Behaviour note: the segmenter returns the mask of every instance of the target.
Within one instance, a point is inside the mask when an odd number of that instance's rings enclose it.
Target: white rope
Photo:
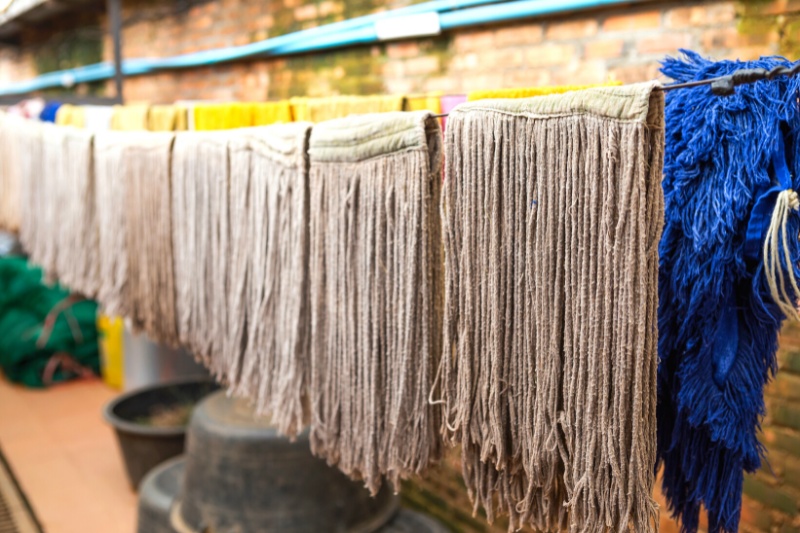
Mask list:
[[[779,193],[764,244],[763,252],[765,272],[772,297],[775,302],[786,317],[800,320],[797,303],[800,298],[800,288],[794,274],[794,270],[788,245],[787,224],[791,212],[800,210],[800,199],[794,190],[787,189]],[[784,274],[784,268],[781,262],[780,245],[783,249],[783,259],[786,266],[786,274]],[[792,290],[792,296],[788,293],[786,285],[787,277]]]

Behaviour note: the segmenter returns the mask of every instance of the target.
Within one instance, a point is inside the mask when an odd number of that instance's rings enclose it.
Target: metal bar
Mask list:
[[[746,69],[740,69],[728,75],[719,77],[702,80],[669,85],[663,87],[664,91],[689,88],[706,85],[710,85],[712,93],[719,96],[727,96],[733,94],[737,86],[763,80],[771,80],[781,76],[795,76],[800,74],[800,63],[795,63],[792,67],[788,67],[781,65],[768,70],[762,68]]]
[[[114,80],[115,88],[115,92],[117,103],[122,104],[124,100],[123,91],[123,81],[124,77],[122,69],[122,48],[121,25],[121,0],[107,0],[107,12],[109,28],[113,43]]]
[[[117,97],[103,97],[87,95],[88,96],[80,96],[72,94],[59,94],[53,98],[64,104],[81,105],[112,105],[118,103]],[[24,94],[4,96],[0,94],[0,106],[11,106],[23,101],[32,97],[29,92]]]

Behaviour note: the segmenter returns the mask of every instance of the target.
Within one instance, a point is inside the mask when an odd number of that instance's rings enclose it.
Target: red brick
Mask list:
[[[684,28],[688,26],[695,26],[699,27],[708,26],[717,26],[723,24],[728,24],[734,21],[736,16],[736,10],[735,5],[731,2],[724,3],[680,8],[672,9],[666,12],[665,18],[666,26],[672,28]]]
[[[621,57],[624,50],[625,41],[622,39],[603,39],[605,40],[592,41],[584,45],[584,58],[589,60],[594,59],[608,59]]]
[[[195,18],[199,17],[202,13],[203,7],[202,5],[195,5],[190,8],[187,17],[190,18]]]
[[[631,31],[644,30],[656,28],[661,25],[661,12],[657,11],[650,11],[633,14],[627,14],[611,16],[606,19],[603,25],[604,31]]]
[[[692,36],[688,34],[667,33],[662,35],[645,38],[639,41],[637,45],[637,52],[644,55],[655,54],[675,53],[682,48],[692,48],[693,42]]]
[[[639,64],[633,64],[611,68],[609,72],[611,79],[617,80],[623,83],[633,83],[651,80],[657,78],[658,74],[658,64],[653,62]]]
[[[294,15],[296,20],[301,21],[306,21],[314,19],[318,16],[317,6],[313,3],[309,3],[298,7],[294,10]]]
[[[457,52],[461,52],[476,51],[488,49],[494,46],[494,33],[490,31],[481,31],[477,32],[473,32],[457,34],[454,39],[454,47]]]
[[[404,66],[405,70],[408,75],[417,75],[428,74],[436,72],[440,69],[440,62],[438,57],[434,56],[421,56],[416,58],[410,59],[405,61]]]
[[[337,66],[333,68],[331,72],[331,76],[335,79],[341,79],[345,77],[346,77],[347,73],[345,69],[341,65],[337,65]]]
[[[206,29],[211,28],[214,24],[214,18],[209,15],[205,15],[194,19],[194,23],[193,26],[198,29]]]
[[[478,68],[479,63],[478,54],[474,52],[469,52],[471,53],[460,54],[452,59],[449,65],[450,69],[455,71],[472,70]]]
[[[405,76],[405,71],[404,62],[400,61],[388,61],[383,65],[382,69],[384,77],[391,78],[400,78]]]
[[[419,88],[424,92],[433,91],[440,91],[446,93],[456,93],[462,91],[461,80],[453,76],[448,75],[446,76],[440,76],[427,79],[423,88]]]
[[[319,16],[322,17],[326,17],[328,16],[342,13],[344,9],[344,4],[340,2],[335,2],[327,0],[319,4],[318,8]]]
[[[741,511],[741,521],[742,525],[748,525],[757,527],[761,531],[771,531],[773,523],[769,510],[759,503],[747,497],[744,496]]]
[[[778,353],[778,359],[781,371],[782,372],[787,372],[800,373],[800,348],[789,346],[784,347],[785,337],[782,336]]]
[[[506,48],[508,49],[489,50],[479,54],[477,68],[480,70],[489,70],[493,68],[506,68],[520,66],[524,64],[524,54],[522,49],[518,48]]]
[[[718,29],[708,30],[703,33],[701,39],[701,44],[703,48],[708,50],[722,48],[730,48],[736,45],[736,41],[740,35],[738,31],[734,28],[724,28],[722,29]]]
[[[498,74],[486,74],[482,73],[478,75],[465,76],[463,82],[461,91],[466,92],[477,90],[493,89],[498,87]]]
[[[524,26],[512,27],[498,29],[495,34],[495,41],[497,46],[517,46],[529,44],[536,44],[542,42],[544,34],[542,25],[528,25]]]
[[[418,42],[414,41],[403,41],[388,44],[386,51],[389,58],[409,58],[418,56],[420,53]]]
[[[573,60],[577,56],[575,47],[571,45],[544,44],[528,48],[526,51],[526,59],[529,66],[535,67],[563,65]]]
[[[800,401],[800,376],[795,375],[787,372],[779,372],[774,381],[770,385],[766,391],[769,395],[797,401]]]
[[[790,491],[779,487],[772,487],[760,480],[752,476],[746,476],[743,487],[744,494],[768,507],[790,515],[795,516],[798,511],[798,497]]]
[[[608,77],[606,62],[601,60],[584,62],[575,62],[564,68],[556,68],[552,70],[552,84],[557,85],[585,85],[601,83],[607,81]]]
[[[744,10],[746,13],[762,15],[779,15],[787,12],[788,8],[788,4],[787,0],[773,0],[769,2],[750,2],[744,3]]]
[[[564,22],[554,23],[547,27],[546,36],[546,40],[573,40],[592,36],[596,34],[598,30],[598,22],[594,19],[587,19],[585,20],[577,20]]]
[[[723,58],[743,60],[755,60],[762,56],[777,53],[777,47],[753,46],[742,46],[730,50]]]
[[[734,28],[721,28],[717,29],[706,30],[702,35],[701,40],[701,46],[705,49],[711,50],[722,48],[729,49],[733,48],[754,47],[766,47],[772,43],[777,43],[779,38],[775,31],[747,34],[743,34]],[[761,55],[767,53],[765,50]]]
[[[388,79],[384,81],[387,92],[391,94],[407,94],[415,92],[414,85],[410,79]]]
[[[263,14],[256,18],[257,24],[257,28],[262,29],[270,29],[274,24],[274,19],[272,15],[268,14]]]

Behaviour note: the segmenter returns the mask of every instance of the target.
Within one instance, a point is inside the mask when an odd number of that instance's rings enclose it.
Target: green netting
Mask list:
[[[90,372],[99,374],[98,334],[96,327],[97,304],[93,301],[79,300],[59,286],[44,285],[41,269],[30,266],[22,257],[0,257],[0,366],[7,379],[33,387],[41,387]]]

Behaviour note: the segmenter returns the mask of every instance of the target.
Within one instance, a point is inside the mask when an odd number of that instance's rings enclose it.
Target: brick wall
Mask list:
[[[682,47],[696,49],[718,58],[749,58],[800,48],[784,35],[793,33],[785,21],[800,17],[800,2],[783,2],[647,2],[625,9],[603,9],[515,24],[478,28],[428,39],[370,46],[319,54],[244,63],[130,79],[125,90],[128,99],[167,102],[177,98],[276,99],[297,95],[324,95],[334,93],[411,93],[433,91],[456,93],[477,89],[548,84],[575,84],[601,82],[611,78],[627,83],[657,77],[658,60]],[[160,17],[156,25],[150,18],[127,24],[124,34],[125,54],[130,57],[176,54],[229,45],[236,45],[367,13],[386,6],[382,0],[351,2],[323,0],[307,5],[298,0],[264,2],[260,0],[222,0],[193,6],[186,14]],[[143,8],[134,4],[127,12],[129,20],[135,9],[141,20]]]
[[[684,46],[720,58],[750,58],[780,52],[796,56],[800,51],[800,0],[751,0],[747,2],[644,2],[632,7],[582,11],[576,14],[533,20],[524,23],[477,28],[428,39],[371,46],[279,59],[252,61],[131,78],[125,86],[128,99],[163,103],[179,98],[202,99],[273,99],[308,94],[444,91],[450,93],[489,88],[528,85],[602,82],[610,77],[627,83],[657,77],[658,60]],[[413,0],[316,0],[307,4],[302,0],[184,0],[180,2],[159,2],[155,0],[125,0],[124,53],[126,57],[165,56],[232,45],[237,45],[409,3]],[[21,49],[0,48],[0,83],[25,78],[54,64],[45,57],[53,51],[52,34],[69,24],[59,20],[47,33],[29,31],[24,34]],[[101,15],[84,14],[84,26],[104,25]],[[107,38],[103,56],[110,59],[111,51]]]
[[[762,440],[768,450],[768,463],[759,472],[746,478],[744,489],[746,495],[743,512],[744,531],[757,531],[787,533],[800,531],[800,325],[792,323],[786,325],[783,330],[778,354],[780,371],[767,391],[767,416],[764,422]]]
[[[393,43],[277,59],[259,60],[131,78],[126,81],[127,100],[167,103],[179,99],[263,100],[303,95],[436,92],[459,93],[475,89],[551,84],[603,82],[610,77],[627,83],[657,77],[658,60],[684,46],[714,57],[747,59],[777,53],[800,58],[800,0],[753,0],[745,2],[693,2],[651,1],[631,7],[585,11],[571,15],[472,29],[429,39]],[[124,55],[128,57],[164,56],[252,42],[293,31],[404,5],[415,0],[188,0],[165,2],[158,0],[125,0]],[[782,338],[780,357],[782,371],[768,393],[768,412],[763,439],[769,448],[771,468],[747,478],[742,530],[786,533],[800,530],[797,513],[800,502],[800,327],[787,327]],[[54,52],[58,67],[68,66],[93,50],[90,46],[55,46],[71,40],[92,39],[77,29],[103,26],[102,14],[83,13],[80,20],[58,20],[45,31],[26,30],[20,48],[0,48],[0,84],[25,79],[53,66]],[[504,523],[489,529],[481,517],[474,518],[460,475],[457,452],[452,454],[439,469],[422,481],[404,486],[405,501],[442,519],[459,532],[506,531]],[[666,513],[662,513],[662,533],[678,532]],[[79,91],[110,92],[110,84],[100,84]],[[112,51],[106,38],[101,54],[108,60]]]

